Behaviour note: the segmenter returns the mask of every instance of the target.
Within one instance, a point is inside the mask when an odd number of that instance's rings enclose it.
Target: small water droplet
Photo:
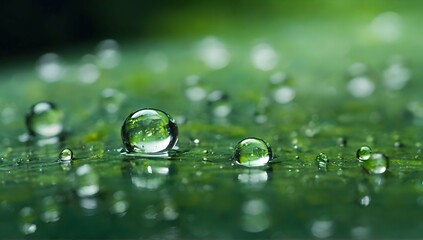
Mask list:
[[[235,148],[234,159],[237,163],[244,166],[251,167],[263,166],[267,164],[272,158],[272,152],[271,148],[264,140],[257,138],[247,138],[240,141]]]
[[[380,153],[373,153],[369,159],[363,162],[363,167],[368,173],[373,174],[381,174],[385,173],[388,168],[389,164],[389,160],[384,154]]]
[[[33,136],[37,136],[45,138],[50,138],[59,136],[63,130],[63,121],[64,115],[62,111],[54,104],[49,102],[40,102],[33,105],[30,109],[26,116],[26,124],[29,134]]]
[[[129,115],[124,122],[121,131],[121,135],[124,146],[127,152],[146,153],[150,154],[154,153],[158,153],[170,150],[174,147],[178,139],[178,129],[174,119],[171,116],[164,112],[159,110],[146,108],[147,109],[141,109],[134,112]]]
[[[75,184],[78,196],[83,197],[89,197],[94,195],[98,193],[99,189],[99,177],[97,173],[92,169],[90,165],[86,164],[76,169],[75,176]]]
[[[361,161],[365,161],[369,159],[370,158],[372,153],[372,149],[368,146],[363,146],[361,147],[357,150],[356,155],[357,159]]]
[[[325,170],[327,167],[327,163],[328,165],[329,160],[327,155],[323,153],[319,153],[316,157],[315,160],[320,171],[321,170]]]
[[[36,218],[34,210],[30,207],[25,207],[20,210],[20,229],[23,234],[27,235],[35,233],[37,229],[37,226],[35,222],[36,220]]]
[[[62,161],[69,161],[73,160],[73,151],[70,149],[68,148],[66,148],[62,150],[59,155],[59,160]]]

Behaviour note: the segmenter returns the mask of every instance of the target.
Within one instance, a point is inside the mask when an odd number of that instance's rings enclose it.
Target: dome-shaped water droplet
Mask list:
[[[145,108],[147,109],[141,109],[129,115],[124,122],[121,131],[121,135],[124,146],[127,152],[146,153],[157,153],[171,150],[175,145],[178,139],[178,129],[174,119],[171,116],[164,112],[159,110]]]
[[[267,164],[272,158],[272,152],[271,148],[264,140],[257,138],[247,138],[240,141],[235,148],[234,159],[237,163],[244,166],[251,167],[263,166]]]
[[[363,146],[361,147],[357,150],[356,155],[357,159],[361,161],[365,161],[369,159],[370,158],[372,153],[372,149],[368,146]]]
[[[26,124],[29,134],[33,136],[37,136],[45,138],[50,138],[58,136],[62,133],[63,129],[63,121],[64,115],[62,111],[54,104],[49,102],[41,102],[32,106],[26,116]]]
[[[389,164],[389,160],[384,154],[380,153],[373,153],[369,159],[363,162],[363,167],[368,173],[373,174],[381,174],[385,173],[388,168]]]
[[[89,197],[94,195],[98,193],[99,189],[99,177],[97,173],[92,169],[90,165],[86,164],[77,169],[75,173],[75,185],[77,192],[78,196],[83,197]]]
[[[67,148],[65,149],[64,149],[60,152],[59,156],[59,160],[62,161],[69,161],[73,160],[73,151],[71,149]]]

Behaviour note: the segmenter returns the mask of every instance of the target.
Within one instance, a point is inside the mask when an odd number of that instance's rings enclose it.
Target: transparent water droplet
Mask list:
[[[33,105],[30,109],[26,116],[26,124],[28,131],[30,135],[39,137],[48,138],[56,137],[60,135],[63,131],[63,123],[64,115],[62,111],[54,104],[49,102],[40,102]]]
[[[98,64],[101,68],[110,69],[114,68],[118,66],[121,60],[121,55],[119,45],[115,40],[111,39],[107,39],[100,42],[97,47],[97,62]]]
[[[369,78],[365,77],[355,77],[349,81],[347,85],[347,89],[351,95],[357,98],[365,98],[369,96],[373,93],[375,89],[375,85]]]
[[[58,55],[54,53],[46,53],[40,57],[37,63],[36,70],[40,78],[44,81],[49,83],[58,81],[62,79],[64,75],[65,72],[65,68],[64,68]]]
[[[329,160],[328,156],[324,153],[320,153],[316,156],[315,160],[319,169],[325,170],[327,167]]]
[[[35,211],[30,207],[25,207],[20,210],[20,229],[23,234],[27,235],[35,233],[37,229]]]
[[[261,232],[269,228],[271,222],[268,215],[268,207],[266,203],[261,199],[254,199],[248,201],[244,203],[243,208],[242,225],[243,230],[247,232]]]
[[[121,216],[125,215],[129,208],[129,203],[127,198],[127,194],[123,191],[117,191],[113,194],[112,199],[112,200],[110,208],[111,213]]]
[[[256,68],[263,71],[269,71],[275,68],[278,63],[278,56],[276,52],[269,44],[265,43],[260,43],[253,47],[250,58],[251,58],[251,61]]]
[[[121,131],[121,135],[126,152],[145,153],[152,154],[171,150],[175,145],[178,139],[178,128],[173,118],[165,112],[159,110],[146,108],[147,109],[141,109],[134,112],[129,115],[124,122]]]
[[[73,160],[73,151],[70,149],[68,148],[66,148],[62,150],[59,155],[59,160],[62,161],[69,161]]]
[[[384,154],[380,153],[373,153],[369,159],[363,162],[363,167],[368,173],[373,174],[381,174],[385,173],[388,168],[389,164],[389,160]]]
[[[249,167],[254,167],[263,166],[267,164],[272,158],[272,151],[270,146],[263,140],[258,138],[254,138],[250,137],[240,141],[235,148],[234,159],[238,164]]]
[[[48,196],[49,197],[45,197],[42,201],[42,208],[43,212],[41,214],[41,218],[44,222],[48,223],[53,222],[57,222],[60,218],[60,207],[56,200],[55,201],[54,197]]]
[[[361,147],[357,150],[356,155],[357,159],[361,161],[365,161],[369,159],[370,158],[372,153],[372,149],[368,146],[363,146]]]
[[[370,27],[373,32],[378,39],[382,41],[390,43],[395,41],[398,40],[401,35],[402,29],[402,21],[401,16],[394,12],[384,12],[374,18],[370,25]]]
[[[98,193],[99,189],[99,178],[98,174],[94,171],[90,165],[86,164],[85,164],[76,169],[75,176],[75,184],[78,196],[83,197],[88,197],[93,196]]]
[[[197,51],[198,56],[209,68],[214,69],[221,69],[225,67],[229,64],[230,60],[230,54],[226,47],[224,43],[214,36],[210,36],[203,39],[198,46]]]

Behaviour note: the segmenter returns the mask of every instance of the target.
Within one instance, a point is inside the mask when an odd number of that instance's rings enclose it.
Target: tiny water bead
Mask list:
[[[365,161],[369,159],[370,158],[372,153],[372,149],[368,146],[364,146],[360,147],[357,151],[356,155],[357,159],[361,161]]]
[[[147,108],[145,109],[141,109],[130,114],[124,122],[121,131],[121,135],[124,146],[129,153],[135,152],[136,153],[158,153],[170,150],[174,147],[178,139],[178,128],[174,119],[168,114],[160,110]]]
[[[263,166],[267,164],[272,158],[272,152],[271,148],[268,143],[261,139],[257,138],[251,138],[247,138],[240,141],[235,148],[234,159],[238,164],[249,167],[254,167]]]
[[[50,138],[59,136],[63,131],[63,123],[64,115],[62,111],[54,104],[50,102],[40,102],[33,105],[30,109],[26,116],[26,124],[28,131],[30,135],[35,136],[46,138]]]
[[[71,149],[67,148],[65,149],[64,149],[60,152],[59,156],[59,160],[62,161],[69,161],[73,160],[73,151]]]
[[[389,166],[389,160],[384,154],[380,153],[373,153],[369,159],[363,162],[363,167],[368,173],[373,174],[381,174],[385,173]]]

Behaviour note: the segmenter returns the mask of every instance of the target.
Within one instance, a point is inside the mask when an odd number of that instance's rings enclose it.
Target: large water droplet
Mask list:
[[[385,173],[388,168],[389,164],[389,160],[384,154],[380,153],[373,153],[369,159],[363,162],[363,167],[368,173],[373,174],[381,174]]]
[[[357,151],[356,155],[357,159],[361,161],[365,161],[369,159],[370,158],[372,153],[372,149],[368,146],[364,146],[360,147]]]
[[[37,226],[35,222],[36,220],[36,218],[34,210],[30,207],[25,207],[21,209],[20,214],[20,229],[23,234],[27,235],[35,233],[36,229],[37,231]]]
[[[75,184],[78,196],[83,197],[89,197],[94,195],[98,193],[99,189],[99,177],[97,173],[92,169],[90,165],[86,164],[76,169],[75,175]]]
[[[54,104],[49,102],[40,102],[32,106],[26,116],[26,124],[29,134],[33,136],[37,136],[45,138],[50,138],[58,136],[62,133],[63,129],[63,120],[64,116],[62,111]]]
[[[171,116],[164,112],[159,110],[146,108],[147,109],[141,109],[130,114],[124,122],[121,131],[122,140],[127,152],[146,153],[158,153],[170,150],[174,147],[178,139],[178,129],[174,119]]]
[[[272,152],[271,148],[264,140],[257,138],[247,138],[240,141],[235,148],[234,159],[237,163],[244,166],[251,167],[263,166],[267,164],[272,158]]]
[[[40,78],[44,81],[47,82],[55,82],[63,78],[63,77],[65,70],[62,64],[58,55],[54,53],[46,53],[39,58],[36,69]]]
[[[68,162],[72,160],[73,160],[73,151],[70,149],[68,148],[66,148],[62,150],[59,155],[59,160],[64,162]]]

